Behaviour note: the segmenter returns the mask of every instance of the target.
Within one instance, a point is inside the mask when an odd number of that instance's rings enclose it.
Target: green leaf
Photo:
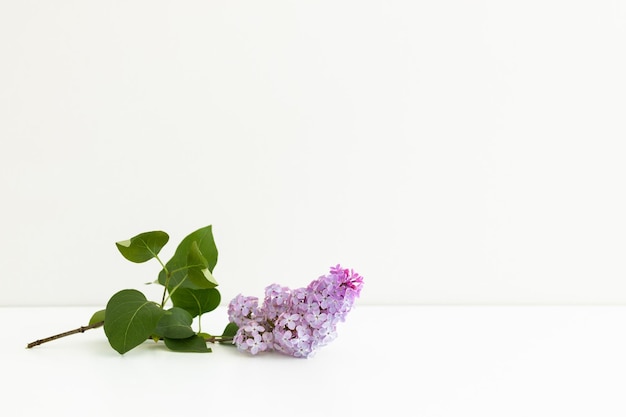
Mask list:
[[[199,289],[179,288],[170,295],[174,306],[184,309],[193,317],[215,310],[219,306],[221,299],[221,295],[217,289]]]
[[[185,339],[178,339],[164,338],[165,345],[172,351],[185,352],[211,352],[211,349],[207,347],[206,341],[202,337],[195,335]]]
[[[213,288],[218,285],[215,279],[211,273],[207,268],[202,269],[198,268],[189,268],[187,272],[187,278],[186,282],[188,283],[187,288],[205,289]]]
[[[190,252],[191,247],[195,241],[199,251],[206,260],[209,268],[212,272],[217,263],[218,253],[212,233],[212,226],[210,225],[197,230],[186,236],[181,242],[177,248],[175,254],[169,262],[180,264],[185,264]]]
[[[137,290],[127,289],[119,292],[112,296],[106,307],[104,330],[111,346],[120,354],[124,354],[145,341],[152,335],[160,319],[166,313],[155,303],[147,300],[145,296]]]
[[[157,327],[154,331],[155,334],[165,338],[178,339],[184,339],[194,335],[195,333],[191,327],[193,319],[191,315],[185,309],[174,307],[165,312],[165,313],[158,323]]]
[[[222,335],[224,337],[234,337],[236,334],[239,328],[236,323],[230,322],[226,325]]]
[[[218,284],[208,268],[208,262],[201,252],[197,242],[195,240],[190,246],[187,258],[187,269],[189,283],[193,284],[193,288],[215,288]]]
[[[210,273],[212,272],[217,262],[218,253],[212,233],[212,226],[210,225],[203,228],[199,229],[185,237],[178,246],[172,258],[166,263],[166,267],[171,275],[167,285],[169,291],[178,286],[188,288],[208,288],[215,287],[217,283]],[[167,277],[164,269],[159,275],[158,280],[161,285],[166,285]],[[198,275],[197,270],[201,271],[203,276]],[[194,270],[190,276],[189,271]],[[208,272],[202,271],[208,269]]]
[[[100,310],[94,313],[89,321],[89,325],[93,325],[93,324],[101,322],[105,320],[105,311],[107,310]]]
[[[150,232],[142,233],[128,240],[117,242],[116,245],[121,254],[130,261],[137,263],[143,263],[155,257],[169,240],[169,236],[164,231],[152,231]]]
[[[203,255],[196,240],[191,243],[187,257],[187,265],[191,266],[195,265],[200,268],[208,268],[209,265],[207,259]]]

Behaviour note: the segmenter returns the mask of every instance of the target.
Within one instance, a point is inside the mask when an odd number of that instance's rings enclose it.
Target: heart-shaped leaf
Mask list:
[[[191,315],[184,309],[178,307],[174,307],[165,312],[165,313],[158,323],[157,327],[154,331],[155,334],[165,338],[180,339],[188,338],[194,335],[195,333],[191,327],[193,319]]]
[[[195,335],[185,339],[176,339],[164,338],[165,345],[172,351],[185,352],[211,352],[211,349],[207,347],[205,339],[197,335]]]
[[[165,312],[155,303],[147,300],[145,296],[139,291],[131,289],[127,289],[119,292],[112,296],[107,304],[104,325],[105,332],[110,344],[115,350],[121,354],[125,353],[147,340],[153,333],[159,321]]]
[[[166,273],[163,269],[159,275],[158,280],[161,285],[167,285],[169,291],[176,287],[199,288],[210,288],[216,286],[217,283],[210,273],[212,272],[217,262],[218,253],[212,233],[212,226],[210,225],[203,228],[199,229],[185,237],[178,246],[172,258],[167,262],[166,267],[170,274],[169,282]],[[200,270],[202,272],[203,277],[198,276],[197,271],[191,272],[195,279],[190,279],[189,269]],[[207,268],[209,272],[202,271]]]
[[[143,263],[155,257],[169,240],[169,236],[164,231],[152,231],[148,232],[142,233],[128,240],[117,242],[116,245],[121,254],[127,259],[136,263]]]
[[[193,317],[215,310],[219,306],[221,299],[221,295],[217,289],[200,289],[178,288],[171,296],[174,306],[184,309]]]

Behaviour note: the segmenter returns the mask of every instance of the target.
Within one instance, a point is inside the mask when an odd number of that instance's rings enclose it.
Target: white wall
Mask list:
[[[114,242],[148,230],[165,229],[173,240],[164,250],[166,258],[185,234],[211,223],[221,255],[215,272],[225,302],[239,292],[261,296],[264,286],[273,282],[302,287],[337,262],[354,268],[366,277],[361,303],[626,303],[626,6],[621,1],[396,1],[392,0],[98,1],[34,1],[0,1],[0,285],[0,305],[102,305],[120,288],[139,288],[151,295],[158,288],[142,286],[156,277],[157,263],[133,265],[118,255]]]

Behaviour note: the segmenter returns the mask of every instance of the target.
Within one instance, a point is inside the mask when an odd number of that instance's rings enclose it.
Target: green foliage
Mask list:
[[[175,339],[186,339],[196,334],[191,327],[193,319],[191,315],[185,310],[177,307],[174,307],[165,312],[165,313],[158,323],[154,333],[161,337]]]
[[[180,352],[211,352],[211,349],[207,347],[207,344],[204,338],[198,335],[194,335],[190,337],[183,339],[179,339],[165,338],[164,340],[165,344],[170,350]]]
[[[125,289],[112,296],[105,309],[95,313],[90,320],[90,325],[104,320],[104,330],[111,346],[122,355],[149,339],[162,340],[170,350],[182,352],[210,352],[206,342],[204,333],[196,333],[192,328],[193,319],[217,308],[221,300],[220,292],[215,288],[218,284],[212,274],[217,262],[218,252],[210,225],[195,231],[184,238],[178,246],[172,258],[164,264],[158,255],[170,238],[165,232],[157,231],[142,233],[128,240],[115,243],[122,256],[132,262],[141,263],[155,258],[161,266],[156,283],[163,285],[163,295],[160,303],[147,300],[144,294],[134,289]],[[166,309],[166,303],[171,300],[173,307]]]
[[[166,312],[155,303],[147,300],[145,296],[139,291],[131,289],[127,289],[119,292],[112,296],[107,305],[104,326],[105,333],[111,346],[122,355],[139,345],[152,335],[160,319]]]
[[[183,239],[177,248],[174,255],[167,263],[159,275],[158,282],[172,292],[179,287],[195,289],[210,288],[217,286],[217,283],[211,274],[217,262],[218,253],[212,233],[212,227],[208,226],[197,230]]]
[[[174,305],[187,311],[193,317],[195,317],[214,310],[218,307],[221,300],[221,296],[218,290],[214,288],[208,289],[197,289],[179,288],[171,297]]]
[[[234,322],[229,322],[226,326],[223,332],[222,336],[225,337],[234,337],[236,334],[239,328],[238,328],[237,324],[233,323]]]
[[[105,311],[107,310],[99,310],[93,314],[89,321],[89,325],[91,326],[92,325],[101,322],[105,320]]]
[[[239,328],[235,323],[231,322],[229,322],[226,326],[223,332],[222,337],[222,338],[232,340],[236,334]]]
[[[159,231],[152,231],[150,232],[142,233],[128,240],[117,242],[116,245],[118,249],[125,258],[136,263],[142,263],[156,257],[160,251],[168,241],[169,237],[165,232]]]

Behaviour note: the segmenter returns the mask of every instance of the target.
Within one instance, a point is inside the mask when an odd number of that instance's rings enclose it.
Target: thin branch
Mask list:
[[[32,348],[39,345],[64,337],[79,333],[83,333],[88,330],[100,327],[104,325],[104,321],[100,321],[87,326],[83,326],[73,330],[62,333],[32,342],[27,345],[27,348]]]
[[[104,321],[100,321],[87,326],[83,326],[73,330],[62,333],[42,339],[37,340],[28,344],[26,347],[30,348],[61,338],[75,334],[79,333],[83,333],[88,330],[104,326]],[[205,338],[206,342],[213,343],[221,343],[232,344],[234,337],[232,336],[225,336],[212,336]]]
[[[212,336],[204,339],[206,340],[204,341],[211,343],[225,343],[232,344],[234,338],[229,336]]]

